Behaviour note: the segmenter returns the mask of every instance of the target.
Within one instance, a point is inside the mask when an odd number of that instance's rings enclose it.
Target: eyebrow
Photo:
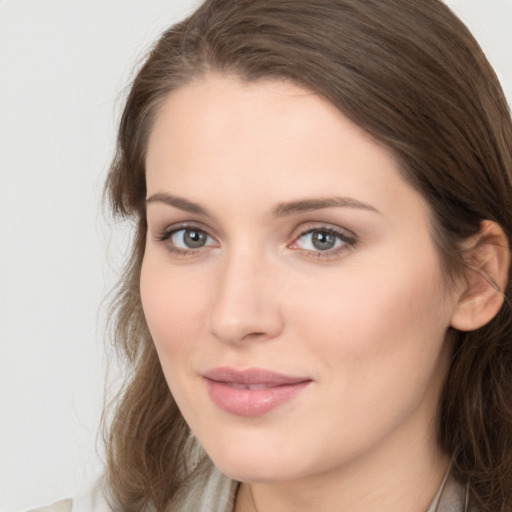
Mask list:
[[[333,196],[328,197],[312,198],[308,198],[295,201],[280,203],[272,211],[274,217],[281,217],[334,207],[344,207],[360,209],[377,213],[381,213],[376,208],[353,198]],[[189,200],[180,197],[165,193],[155,193],[146,199],[146,204],[158,202],[195,214],[206,216],[212,216],[208,210],[200,205]]]
[[[361,209],[377,213],[381,213],[377,209],[372,206],[355,199],[345,197],[329,196],[331,197],[315,198],[308,198],[296,201],[281,203],[276,206],[273,211],[273,216],[280,217],[322,209],[334,207],[344,207]]]
[[[208,210],[198,204],[183,198],[182,198],[165,193],[155,193],[146,199],[146,204],[160,202],[173,207],[186,211],[190,213],[195,214],[206,216],[211,216]]]

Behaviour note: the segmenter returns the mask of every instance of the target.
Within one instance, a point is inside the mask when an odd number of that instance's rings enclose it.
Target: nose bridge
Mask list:
[[[210,313],[210,330],[213,335],[222,341],[229,343],[236,343],[250,339],[269,339],[275,337],[281,329],[281,317],[274,287],[275,283],[272,264],[264,254],[254,251],[247,245],[231,252],[222,260]]]

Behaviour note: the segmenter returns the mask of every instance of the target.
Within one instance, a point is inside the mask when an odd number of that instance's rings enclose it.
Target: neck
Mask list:
[[[302,510],[314,510],[318,512],[331,512],[337,510],[348,512],[425,512],[437,493],[449,466],[449,457],[442,453],[430,440],[416,445],[407,443],[402,437],[399,446],[383,446],[380,451],[350,462],[335,470],[290,481],[245,483],[241,484],[237,498],[235,512],[284,512]]]

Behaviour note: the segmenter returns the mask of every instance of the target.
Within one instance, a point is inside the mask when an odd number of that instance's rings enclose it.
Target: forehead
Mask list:
[[[166,147],[170,140],[179,140],[182,144],[197,141],[209,147],[218,145],[226,135],[234,142],[243,138],[247,140],[252,139],[251,150],[256,150],[259,144],[264,144],[266,153],[274,147],[269,144],[276,136],[287,142],[302,142],[307,138],[310,142],[309,146],[318,145],[321,139],[327,144],[335,139],[336,144],[341,143],[337,129],[343,125],[344,137],[351,136],[351,144],[379,146],[381,153],[391,157],[389,150],[379,143],[369,134],[351,122],[332,104],[315,93],[288,81],[276,80],[243,81],[235,76],[210,75],[178,89],[169,94],[157,114],[149,140],[149,164],[155,155],[150,151],[165,140]],[[318,128],[322,131],[322,138],[311,137]]]
[[[184,144],[200,143],[209,149],[220,146],[224,139],[232,140],[233,144],[240,140],[251,141],[250,156],[254,156],[259,148],[267,153],[273,149],[272,141],[277,136],[289,142],[298,141],[302,138],[310,138],[311,130],[321,125],[324,129],[330,112],[338,116],[336,109],[329,103],[321,99],[314,93],[288,82],[276,80],[266,80],[247,82],[234,77],[227,77],[215,75],[191,83],[171,93],[166,100],[158,113],[149,141],[148,165],[150,168],[155,155],[152,149],[160,150],[162,141],[166,145],[171,140]]]
[[[314,93],[289,82],[270,80],[246,83],[234,77],[211,76],[172,92],[161,107],[150,135],[146,162],[148,193],[171,192],[199,200],[216,196],[238,203],[259,195],[260,200],[278,202],[288,199],[330,194],[352,196],[361,201],[394,202],[401,196],[415,203],[423,203],[422,199],[403,179],[391,151],[353,123],[329,102]]]

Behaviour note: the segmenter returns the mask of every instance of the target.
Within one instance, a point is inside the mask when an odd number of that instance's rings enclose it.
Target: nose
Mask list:
[[[210,333],[216,338],[224,343],[233,344],[245,343],[252,339],[261,341],[273,339],[279,335],[283,327],[282,317],[276,292],[276,279],[270,263],[253,254],[245,256],[240,255],[231,257],[228,261],[223,262],[223,267],[219,273],[210,312],[209,325]]]

